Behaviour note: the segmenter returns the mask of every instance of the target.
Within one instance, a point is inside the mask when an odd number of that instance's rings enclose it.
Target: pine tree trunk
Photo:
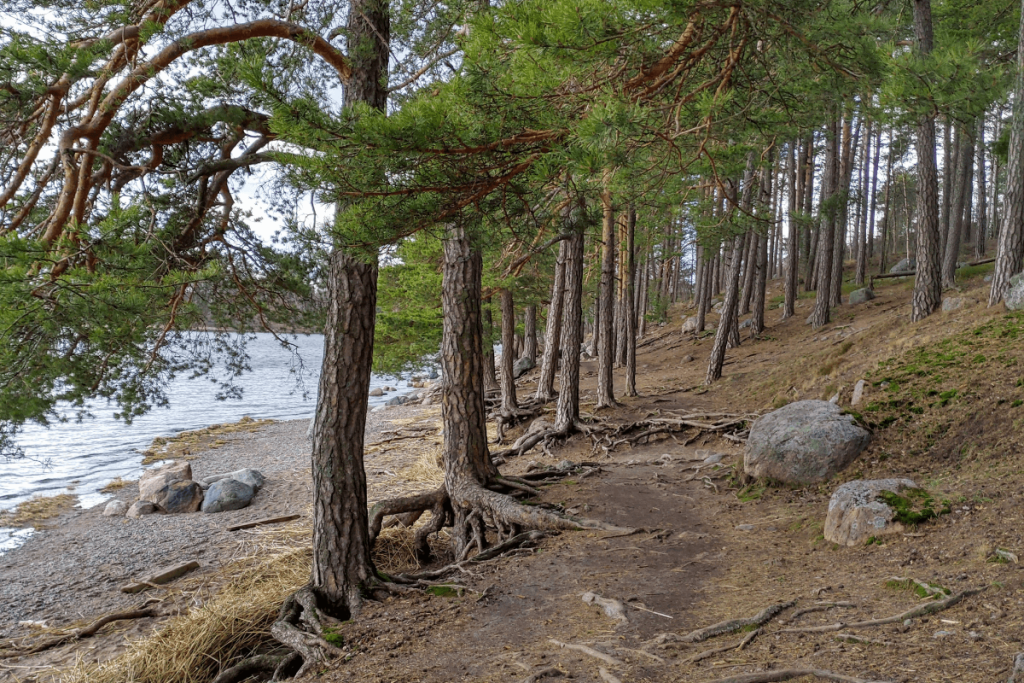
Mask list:
[[[940,221],[939,225],[942,242],[944,249],[951,219],[951,214],[953,190],[953,178],[956,166],[953,156],[957,147],[957,141],[953,140],[952,132],[954,128],[953,123],[947,115],[943,123],[943,142],[942,195],[940,203]]]
[[[887,244],[890,240],[889,233],[893,233],[891,240],[895,245],[895,220],[891,218],[892,202],[893,165],[892,138],[892,133],[890,133],[888,144],[886,182],[881,238],[881,246],[879,262],[879,274],[885,274],[886,267]]]
[[[360,611],[363,590],[377,578],[370,551],[365,473],[363,463],[364,436],[373,352],[377,281],[376,255],[366,261],[346,252],[343,245],[336,245],[330,256],[328,276],[328,306],[324,337],[324,349],[312,443],[313,515],[311,590],[323,612],[344,621]],[[352,75],[345,88],[343,106],[347,108],[363,102],[376,109],[385,110],[387,93],[384,83],[388,69],[389,7],[386,0],[353,0],[350,4],[347,33],[349,49],[358,44],[364,49],[351,57]]]
[[[858,237],[856,241],[856,253],[855,283],[859,288],[864,285],[866,275],[868,250],[867,244],[868,238],[868,204],[870,197],[870,178],[869,167],[871,148],[871,126],[869,121],[865,128],[861,181],[862,190],[861,199],[860,219],[858,223]]]
[[[978,220],[976,229],[975,248],[975,259],[980,260],[984,258],[987,249],[986,242],[988,226],[987,220],[988,216],[986,178],[985,143],[985,117],[983,113],[978,118],[976,153],[977,157],[976,162],[978,178],[978,187],[977,212]]]
[[[1024,253],[1024,49],[1017,49],[1017,70],[1014,88],[1014,95],[1002,222],[999,231],[994,272],[990,291],[989,306],[994,305],[1003,300],[1009,285],[1009,278],[1020,272]],[[1024,38],[1024,11],[1022,11],[1019,36]]]
[[[724,302],[721,311],[721,317],[711,352],[705,380],[705,384],[709,385],[721,378],[730,333],[736,322],[739,300],[739,272],[744,240],[741,234],[733,238],[731,264],[727,278]]]
[[[537,304],[532,304],[526,307],[524,315],[524,334],[523,357],[529,358],[532,365],[536,365],[537,349]]]
[[[749,230],[745,236],[743,254],[743,267],[742,278],[743,282],[742,291],[739,307],[739,315],[744,315],[750,313],[750,306],[755,273],[758,249],[758,235]]]
[[[649,278],[649,270],[650,258],[645,258],[640,269],[642,276],[639,283],[639,300],[637,308],[638,331],[637,338],[643,338],[646,333],[648,304]]]
[[[857,141],[859,137],[860,125],[859,120],[855,130],[851,125],[850,120],[851,116],[845,116],[843,126],[843,137],[838,188],[842,201],[838,211],[837,223],[835,229],[831,275],[830,304],[834,307],[842,305],[841,295],[846,242],[849,223],[849,201],[853,162],[853,153],[857,146]]]
[[[816,329],[830,322],[831,285],[831,275],[836,227],[835,207],[825,211],[819,210],[819,232],[817,261],[819,262],[818,283],[815,306],[810,318],[810,324]],[[826,134],[826,150],[824,174],[822,182],[822,202],[824,203],[834,195],[838,184],[839,168],[839,124],[837,118],[833,118]]]
[[[753,299],[752,304],[752,310],[751,337],[756,337],[764,331],[766,289],[769,261],[767,235],[760,235],[758,239],[758,249],[756,255]],[[769,152],[768,165],[762,169],[761,174],[759,212],[769,218],[769,231],[772,227],[771,219],[774,218],[773,193],[774,166],[771,152]]]
[[[955,138],[958,146],[955,159],[952,200],[942,268],[942,287],[955,287],[955,275],[964,227],[964,215],[967,208],[966,200],[971,187],[971,169],[973,165],[973,151],[970,132],[958,126]]]
[[[912,322],[922,320],[937,309],[941,301],[941,278],[942,236],[939,229],[938,204],[938,184],[935,149],[935,122],[932,114],[921,114],[917,127],[918,189],[917,208],[918,228],[916,278],[912,301]],[[933,38],[930,0],[914,0],[914,27],[918,53],[924,58],[932,52]]]
[[[554,380],[560,355],[560,342],[564,303],[566,259],[567,255],[567,241],[563,239],[559,245],[559,253],[556,261],[551,299],[547,317],[544,348],[541,363],[541,370],[537,385],[536,396],[538,401],[547,402],[554,398]],[[579,354],[577,349],[577,359]]]
[[[877,133],[876,131],[874,158],[873,159],[870,186],[870,198],[868,204],[869,218],[867,236],[868,234],[867,251],[867,255],[865,259],[866,266],[874,256],[874,247],[876,232],[876,215],[878,171],[880,159],[882,129],[880,124]]]
[[[511,289],[505,288],[500,291],[502,346],[500,369],[500,380],[502,404],[501,411],[504,416],[514,416],[518,410],[514,372],[515,352],[514,354],[515,320],[513,295]]]
[[[579,403],[580,353],[583,338],[582,323],[582,306],[584,239],[581,231],[574,229],[571,237],[565,240],[566,248],[564,299],[564,314],[561,332],[562,359],[556,415],[555,429],[560,431],[574,428],[580,419]]]
[[[494,335],[494,329],[491,306],[491,297],[482,300],[483,308],[482,316],[483,320],[484,387],[487,394],[497,393],[500,389],[496,377],[496,367],[493,341]]]
[[[803,180],[803,173],[797,169],[797,163],[801,156],[797,149],[799,143],[795,140],[789,144],[788,169],[789,235],[789,242],[785,274],[785,285],[784,308],[782,319],[786,319],[795,315],[795,304],[798,293],[798,277],[800,253],[800,236],[801,232],[796,208],[802,204]]]
[[[615,346],[614,363],[616,367],[624,367],[626,363],[627,350],[626,335],[627,319],[626,294],[627,278],[625,272],[626,265],[625,258],[620,257],[617,261],[617,277],[615,281],[616,289],[615,316]],[[625,248],[628,215],[622,214],[616,224],[617,230],[617,249],[620,255]]]
[[[634,298],[636,273],[635,254],[635,237],[636,215],[634,207],[630,206],[628,211],[626,225],[625,269],[626,282],[624,287],[625,297],[625,328],[624,333],[626,349],[626,387],[625,392],[627,396],[637,396],[636,385],[636,322]]]
[[[599,304],[600,314],[598,365],[597,409],[616,405],[613,386],[614,334],[613,306],[615,263],[615,222],[611,194],[606,188],[601,195],[603,215],[601,275]],[[667,299],[668,289],[662,289],[663,301]]]

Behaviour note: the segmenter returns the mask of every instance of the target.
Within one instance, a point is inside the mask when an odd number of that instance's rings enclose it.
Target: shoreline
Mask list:
[[[228,531],[227,527],[269,517],[296,514],[307,522],[312,499],[308,441],[306,437],[308,418],[261,425],[255,430],[223,434],[220,446],[201,448],[186,456],[197,478],[248,467],[261,470],[267,482],[247,508],[223,513],[155,514],[136,519],[102,516],[103,506],[76,508],[48,521],[19,547],[0,555],[0,639],[21,638],[39,631],[30,622],[43,622],[46,628],[64,627],[89,621],[105,613],[138,605],[141,598],[165,598],[174,592],[175,581],[137,596],[121,593],[121,586],[138,580],[151,570],[194,559],[201,566],[187,577],[206,584],[244,554],[244,545],[253,532]],[[394,452],[381,436],[412,422],[439,422],[438,409],[415,405],[390,408],[367,415],[365,468],[371,497],[395,489],[394,473],[413,464],[422,453]],[[73,644],[33,658],[46,668],[68,665],[59,658],[77,650]],[[134,501],[138,493],[135,480],[113,492],[111,500]],[[101,647],[98,656],[105,660],[112,654]],[[152,624],[138,623],[133,628],[152,629]],[[90,639],[90,648],[96,645],[97,638]]]

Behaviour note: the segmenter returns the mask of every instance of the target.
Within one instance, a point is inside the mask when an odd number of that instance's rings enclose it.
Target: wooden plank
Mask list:
[[[227,531],[234,531],[252,528],[258,526],[285,522],[295,520],[302,516],[298,514],[288,515],[266,518],[238,524],[227,527]]]
[[[156,570],[144,578],[139,582],[122,586],[121,592],[128,593],[138,593],[148,588],[167,583],[195,569],[199,568],[199,563],[194,560],[180,564],[172,565]]]

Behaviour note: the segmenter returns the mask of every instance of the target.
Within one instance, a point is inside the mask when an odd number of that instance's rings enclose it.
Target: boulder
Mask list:
[[[855,305],[865,303],[876,298],[876,295],[870,287],[866,287],[861,289],[855,290],[849,295],[849,305]]]
[[[148,501],[138,500],[128,508],[126,515],[127,517],[136,519],[144,515],[148,515],[153,514],[159,511],[157,507],[152,502]]]
[[[904,490],[918,488],[914,482],[908,479],[882,479],[880,480],[857,480],[846,483],[838,487],[831,497],[824,529],[824,537],[828,541],[847,546],[860,545],[873,536],[878,536],[899,531],[900,527],[891,523],[894,516],[894,510],[878,498],[883,491],[898,493]]]
[[[1019,273],[1010,278],[1004,301],[1007,309],[1012,310],[1024,310],[1024,273]]]
[[[724,302],[718,302],[713,305],[712,308],[713,311],[720,313],[724,304]]]
[[[385,405],[390,406],[400,406],[405,404],[407,399],[405,396],[395,396],[385,402]]]
[[[916,258],[904,258],[891,268],[889,272],[891,274],[907,272],[913,272],[916,268]]]
[[[942,300],[941,309],[944,311],[951,311],[960,309],[972,304],[977,303],[976,300],[965,297],[946,297]]]
[[[739,324],[739,329],[743,329],[750,328],[752,325],[752,318],[748,318]]]
[[[128,504],[125,502],[117,500],[111,500],[106,506],[102,514],[109,517],[120,517],[125,515],[129,508]]]
[[[528,356],[523,356],[516,361],[513,366],[513,377],[517,379],[536,366],[536,361]]]
[[[168,513],[191,513],[199,510],[204,498],[203,491],[199,484],[194,481],[177,480],[167,484],[152,495],[149,500],[161,510]]]
[[[811,484],[825,481],[849,465],[870,444],[871,434],[855,424],[852,416],[843,414],[837,405],[821,400],[805,400],[791,403],[756,420],[750,430],[744,454],[744,471],[755,478],[767,478],[785,483],[798,484]]]
[[[379,397],[383,396],[383,391],[380,387],[376,387],[378,388],[371,389],[369,393],[369,397]]]
[[[866,380],[862,379],[855,384],[851,400],[851,406],[857,406],[863,401],[868,387]]]
[[[244,508],[250,504],[255,494],[253,487],[234,479],[226,478],[212,483],[206,494],[202,507],[203,513],[216,513]]]
[[[428,379],[433,380],[438,379],[439,377],[438,371],[435,369],[431,369],[428,375]]]
[[[698,325],[698,320],[697,316],[688,316],[684,321],[681,328],[681,333],[685,334],[689,334],[696,333]]]
[[[211,485],[216,482],[225,479],[233,479],[251,486],[256,493],[264,486],[265,479],[261,472],[255,469],[247,468],[228,473],[210,476],[205,478],[205,483]]]
[[[187,481],[192,479],[192,472],[189,463],[182,461],[175,461],[166,465],[143,472],[139,482],[139,499],[154,502],[153,495],[167,485],[175,481]]]

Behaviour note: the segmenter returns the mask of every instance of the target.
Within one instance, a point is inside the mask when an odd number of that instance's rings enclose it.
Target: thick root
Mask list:
[[[332,656],[345,655],[343,651],[324,640],[324,619],[316,605],[316,598],[309,586],[301,589],[288,598],[281,607],[278,618],[271,627],[271,635],[280,643],[290,648],[301,656],[303,662],[294,676],[300,677],[310,672],[325,667]]]
[[[679,638],[682,642],[695,643],[702,642],[710,638],[736,631],[742,628],[753,626],[762,626],[782,611],[794,605],[796,601],[790,601],[769,606],[753,617],[725,621],[694,631]]]
[[[411,526],[424,511],[430,511],[432,516],[430,522],[418,530],[414,538],[414,553],[419,562],[428,562],[432,553],[427,540],[430,534],[440,531],[450,517],[450,505],[447,493],[443,487],[432,492],[382,501],[374,505],[369,514],[369,535],[371,547],[380,533],[384,518],[389,515],[396,515],[398,520],[406,526]]]
[[[864,679],[837,674],[830,671],[817,669],[786,669],[760,673],[743,674],[715,680],[709,683],[777,683],[803,677],[810,676],[839,683],[887,683],[883,681],[871,681]]]

